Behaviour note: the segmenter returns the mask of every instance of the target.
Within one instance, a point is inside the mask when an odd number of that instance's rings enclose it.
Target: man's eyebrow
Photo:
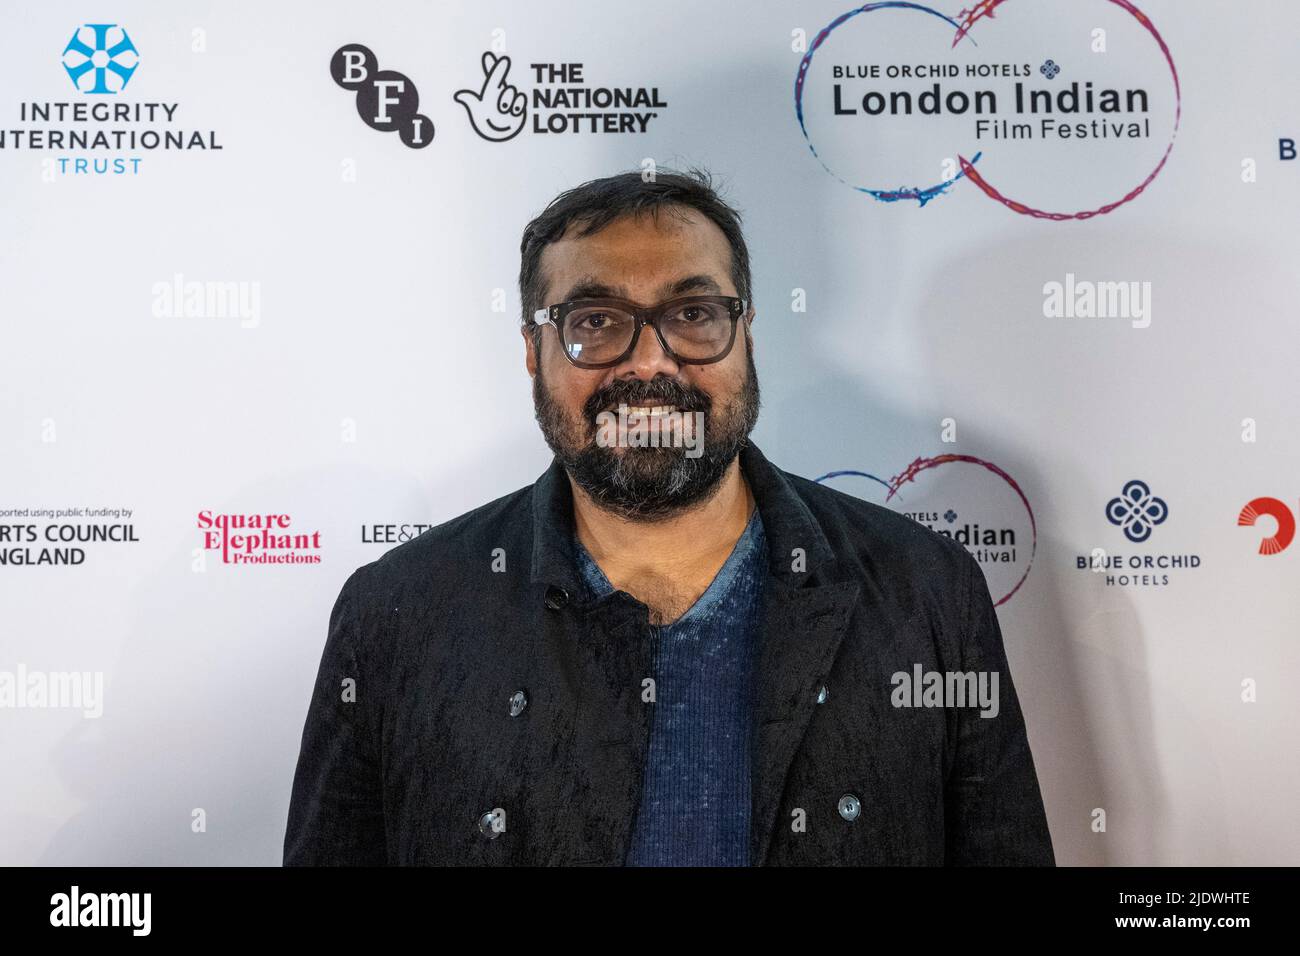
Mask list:
[[[660,287],[660,296],[665,299],[696,291],[718,294],[722,291],[718,283],[712,276],[705,274],[697,274],[668,282]],[[580,279],[570,288],[564,297],[564,301],[588,298],[627,298],[626,289],[621,286],[611,286],[589,276]]]
[[[705,274],[697,274],[663,285],[660,290],[662,297],[676,296],[695,291],[701,290],[716,294],[721,294],[721,288],[716,280],[712,276]]]
[[[563,297],[563,301],[590,298],[625,298],[626,290],[620,286],[609,286],[591,276],[580,278]]]

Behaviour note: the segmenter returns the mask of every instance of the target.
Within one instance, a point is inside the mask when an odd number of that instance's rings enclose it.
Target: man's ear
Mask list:
[[[521,326],[520,331],[525,343],[526,361],[526,368],[530,377],[535,377],[537,373],[537,356],[535,346],[539,344],[534,334],[535,327]]]

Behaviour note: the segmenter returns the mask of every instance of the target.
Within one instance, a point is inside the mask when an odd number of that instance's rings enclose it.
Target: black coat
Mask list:
[[[638,809],[653,703],[642,703],[642,679],[651,674],[647,609],[624,591],[587,603],[572,553],[572,494],[564,470],[555,462],[535,483],[428,531],[351,574],[337,599],[302,738],[284,846],[284,864],[623,864]],[[980,568],[961,545],[885,508],[777,469],[751,443],[740,460],[762,514],[770,557],[753,699],[751,860],[756,864],[1054,864],[1054,857],[1035,771],[992,602]],[[974,708],[899,708],[890,703],[895,672],[911,673],[917,663],[926,671],[999,672],[1000,712],[990,719]],[[344,701],[346,680],[354,680],[355,701]]]

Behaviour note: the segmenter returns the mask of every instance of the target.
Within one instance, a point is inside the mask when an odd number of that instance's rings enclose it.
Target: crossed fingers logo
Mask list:
[[[511,139],[523,129],[526,120],[527,100],[525,95],[507,81],[511,62],[507,56],[496,57],[492,52],[485,52],[482,58],[483,82],[479,89],[461,89],[454,94],[453,99],[465,108],[474,131],[481,137],[490,141],[501,142]]]

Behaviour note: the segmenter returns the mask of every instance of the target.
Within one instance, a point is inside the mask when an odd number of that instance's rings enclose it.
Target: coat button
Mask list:
[[[848,821],[853,821],[859,816],[861,809],[861,805],[859,800],[854,794],[846,794],[840,798],[838,805],[838,810],[842,818]]]
[[[569,597],[568,593],[564,589],[552,585],[547,588],[544,605],[551,610],[558,610],[567,604]]]
[[[816,699],[816,703],[820,705],[825,703],[828,697],[828,688],[824,685],[821,686]]]
[[[524,711],[528,703],[526,693],[522,690],[517,690],[510,698],[510,717],[517,717]]]
[[[479,818],[478,825],[480,831],[488,840],[494,840],[501,834],[502,830],[497,828],[496,823],[498,816],[496,809],[485,813]]]

